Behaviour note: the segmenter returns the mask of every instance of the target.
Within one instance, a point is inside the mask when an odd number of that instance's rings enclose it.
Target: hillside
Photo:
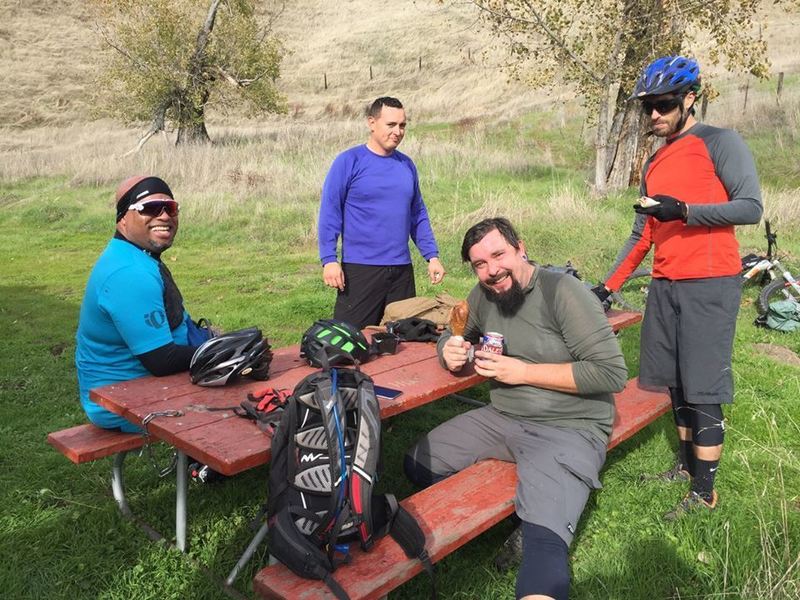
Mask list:
[[[324,114],[347,118],[360,113],[365,102],[381,94],[397,94],[413,107],[418,118],[496,114],[530,103],[523,85],[506,83],[506,76],[494,66],[498,57],[482,58],[489,42],[485,34],[473,26],[475,15],[467,6],[442,7],[436,3],[407,0],[392,3],[392,10],[376,10],[370,2],[359,0],[336,3],[302,0],[288,3],[274,24],[288,51],[283,67],[280,85],[290,104],[290,116],[299,119]],[[76,0],[32,0],[24,3],[11,0],[1,0],[0,9],[11,18],[0,29],[0,70],[15,84],[0,91],[0,125],[21,128],[67,124],[92,118],[93,79],[99,53],[106,51],[84,3]],[[324,90],[324,76],[328,78],[328,89]]]
[[[188,193],[211,199],[229,193],[240,199],[270,198],[296,202],[298,197],[316,197],[326,166],[337,151],[363,138],[362,109],[374,97],[389,94],[399,96],[407,106],[411,128],[404,148],[419,159],[458,154],[467,165],[487,155],[480,136],[499,125],[535,117],[536,128],[524,127],[527,136],[546,137],[554,133],[562,142],[565,124],[577,122],[583,140],[591,144],[592,130],[584,125],[582,106],[569,89],[559,90],[559,95],[510,82],[499,66],[505,58],[487,33],[476,25],[476,9],[467,3],[438,3],[433,0],[399,0],[379,9],[367,0],[332,2],[301,0],[287,2],[274,25],[287,50],[279,83],[290,109],[286,115],[247,119],[237,114],[222,116],[209,106],[207,123],[215,148],[174,148],[172,133],[150,140],[143,152],[127,156],[141,135],[141,128],[98,118],[94,109],[96,69],[105,50],[86,4],[78,0],[0,0],[5,22],[0,27],[0,69],[6,83],[0,90],[0,181],[59,176],[74,184],[109,185],[130,173],[156,170]],[[775,80],[750,86],[748,114],[744,110],[744,89],[737,80],[706,70],[723,94],[709,108],[708,122],[761,129],[753,119],[787,120],[785,114],[765,114],[758,102],[774,107]],[[798,27],[774,10],[765,29],[774,68],[787,71],[787,100],[800,92],[795,84],[800,63]],[[414,136],[444,123],[454,124],[466,137],[443,144]],[[525,160],[547,164],[560,161],[550,144],[535,141]],[[575,145],[566,145],[556,153],[576,153]],[[543,109],[549,114],[544,120],[534,116]],[[266,17],[268,3],[259,6]]]
[[[438,3],[433,0],[399,0],[380,8],[368,0],[325,2],[318,0],[295,0],[286,3],[274,25],[289,51],[283,63],[280,86],[289,100],[290,118],[302,120],[323,115],[346,119],[360,113],[366,101],[383,94],[395,94],[407,102],[416,121],[445,120],[516,115],[550,98],[512,81],[498,68],[505,56],[492,47],[490,36],[476,25],[476,9],[467,3]],[[31,128],[84,122],[92,117],[93,80],[100,53],[106,52],[85,2],[78,0],[0,0],[0,9],[7,19],[0,29],[0,71],[6,84],[0,92],[0,127]],[[774,10],[765,32],[774,71],[798,69],[798,27]],[[262,11],[277,3],[263,2]]]

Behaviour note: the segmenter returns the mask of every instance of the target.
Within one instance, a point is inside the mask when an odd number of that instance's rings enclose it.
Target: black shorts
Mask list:
[[[343,263],[342,267],[345,279],[345,289],[338,292],[336,303],[334,309],[334,318],[348,322],[360,329],[366,326],[379,324],[387,304],[416,296],[412,264],[388,266]]]
[[[732,350],[741,295],[741,281],[739,276],[686,280],[653,279],[650,285],[642,328],[640,348],[640,383],[653,386],[683,387],[685,401],[691,404],[725,404],[733,402]]]

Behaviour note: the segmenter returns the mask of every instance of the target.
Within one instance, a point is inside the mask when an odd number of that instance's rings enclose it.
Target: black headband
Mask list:
[[[175,199],[168,185],[161,179],[157,177],[147,177],[130,188],[118,201],[116,207],[116,221],[119,222],[125,215],[131,205],[149,196],[157,194],[164,194],[173,199]]]

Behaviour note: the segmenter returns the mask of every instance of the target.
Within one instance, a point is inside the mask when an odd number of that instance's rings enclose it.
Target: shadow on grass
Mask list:
[[[579,574],[573,578],[570,597],[575,600],[600,598],[619,599],[673,598],[678,586],[695,580],[699,575],[695,569],[678,555],[674,546],[666,540],[651,538],[637,541],[627,546],[620,554],[624,556],[622,564],[616,563],[608,565],[604,572]]]
[[[676,447],[676,438],[675,427],[672,418],[671,412],[662,416],[627,440],[608,452],[606,462],[602,471],[608,470],[619,462],[623,460],[632,452],[647,444],[653,439],[657,437],[666,437],[669,441],[671,447]]]

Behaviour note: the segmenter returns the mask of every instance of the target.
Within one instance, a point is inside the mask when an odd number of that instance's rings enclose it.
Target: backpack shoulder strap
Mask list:
[[[271,457],[269,475],[268,513],[272,515],[279,510],[285,500],[284,495],[289,486],[289,481],[294,479],[293,461],[289,459],[294,453],[294,440],[297,427],[297,401],[294,396],[290,396],[284,409],[281,414],[280,421],[272,435],[271,446]]]
[[[555,297],[559,283],[565,274],[552,271],[539,266],[538,267],[539,271],[538,282],[546,305],[548,309],[551,309],[555,301]]]
[[[295,526],[291,512],[288,506],[269,519],[269,543],[270,553],[297,575],[307,578],[321,580],[326,584],[338,600],[349,600],[349,597],[332,576],[333,567],[327,554],[308,540],[308,538],[300,533]]]
[[[345,444],[346,426],[346,412],[339,390],[339,374],[337,368],[319,372],[314,379],[313,401],[321,415],[322,424],[327,442],[332,489],[328,513],[327,523],[323,523],[317,533],[331,532],[336,524],[346,500],[347,471]]]
[[[371,501],[380,455],[381,432],[380,411],[372,380],[368,375],[358,371],[351,372],[354,379],[356,391],[357,431],[354,445],[349,485],[349,496],[351,512],[358,520],[359,540],[363,549],[368,550],[374,544],[374,518]]]
[[[436,599],[434,570],[432,562],[425,547],[425,535],[416,519],[398,503],[392,494],[386,494],[386,500],[390,507],[390,511],[394,512],[394,516],[389,525],[389,535],[401,546],[407,557],[419,559],[431,580],[431,598]]]

